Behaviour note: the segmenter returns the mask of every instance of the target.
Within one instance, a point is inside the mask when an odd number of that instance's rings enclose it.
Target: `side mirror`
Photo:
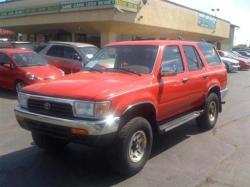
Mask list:
[[[73,57],[74,61],[75,60],[81,61],[81,58],[78,54],[74,54]]]
[[[7,64],[3,64],[3,67],[7,69],[11,69],[11,70],[15,69],[15,66],[11,63],[5,63]]]
[[[161,68],[161,74],[160,72],[161,77],[169,76],[173,76],[177,74],[177,67],[175,66],[166,66]]]

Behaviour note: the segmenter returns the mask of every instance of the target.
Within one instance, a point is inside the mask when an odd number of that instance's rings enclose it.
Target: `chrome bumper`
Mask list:
[[[229,89],[227,88],[224,89],[220,91],[221,99],[225,98],[228,93]]]
[[[36,121],[39,122],[47,124],[45,125],[59,126],[71,128],[76,128],[83,129],[87,130],[89,135],[103,135],[113,133],[118,131],[119,121],[120,123],[120,118],[118,117],[108,117],[107,119],[103,120],[96,121],[84,120],[78,120],[80,119],[73,120],[65,119],[54,117],[38,114],[30,112],[29,111],[18,106],[15,109],[15,113],[17,120],[19,123],[24,122],[28,120]]]

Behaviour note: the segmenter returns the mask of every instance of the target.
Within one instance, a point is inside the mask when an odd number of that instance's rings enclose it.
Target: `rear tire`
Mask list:
[[[139,172],[143,168],[147,161],[151,153],[153,138],[151,126],[147,120],[141,117],[135,117],[126,123],[126,125],[121,129],[115,142],[113,146],[109,152],[108,157],[110,164],[114,171],[127,176],[131,176]]]
[[[215,125],[217,121],[219,112],[219,98],[217,94],[213,93],[211,93],[208,97],[205,106],[205,110],[201,116],[197,118],[197,123],[199,127],[203,130],[208,130],[212,129]]]
[[[57,139],[49,136],[34,132],[32,132],[32,137],[35,144],[39,147],[48,151],[55,151],[59,150],[63,148],[67,145],[68,142],[65,140]]]

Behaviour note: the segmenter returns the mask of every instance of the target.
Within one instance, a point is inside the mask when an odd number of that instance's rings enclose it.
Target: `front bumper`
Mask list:
[[[26,124],[26,125],[31,121],[34,123],[39,123],[40,125],[45,124],[52,127],[56,127],[75,128],[80,129],[87,130],[89,136],[96,136],[109,134],[117,132],[119,127],[120,119],[119,117],[108,117],[107,119],[101,120],[82,120],[76,119],[72,120],[55,117],[38,114],[30,112],[27,110],[18,106],[15,109],[15,113],[17,121],[18,121],[21,126]]]

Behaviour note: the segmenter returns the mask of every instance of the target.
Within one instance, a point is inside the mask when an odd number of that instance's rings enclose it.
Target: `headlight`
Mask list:
[[[30,73],[26,73],[26,77],[30,80],[43,80],[40,78],[35,76],[34,74]]]
[[[91,102],[77,101],[75,102],[74,103],[74,112],[76,117],[81,117],[98,118],[102,118],[110,114],[110,110],[111,102],[107,101],[108,102]]]
[[[27,95],[23,93],[19,92],[18,95],[18,102],[20,106],[24,108],[28,108],[28,103],[27,105],[28,101],[28,97],[29,99],[28,95]]]

